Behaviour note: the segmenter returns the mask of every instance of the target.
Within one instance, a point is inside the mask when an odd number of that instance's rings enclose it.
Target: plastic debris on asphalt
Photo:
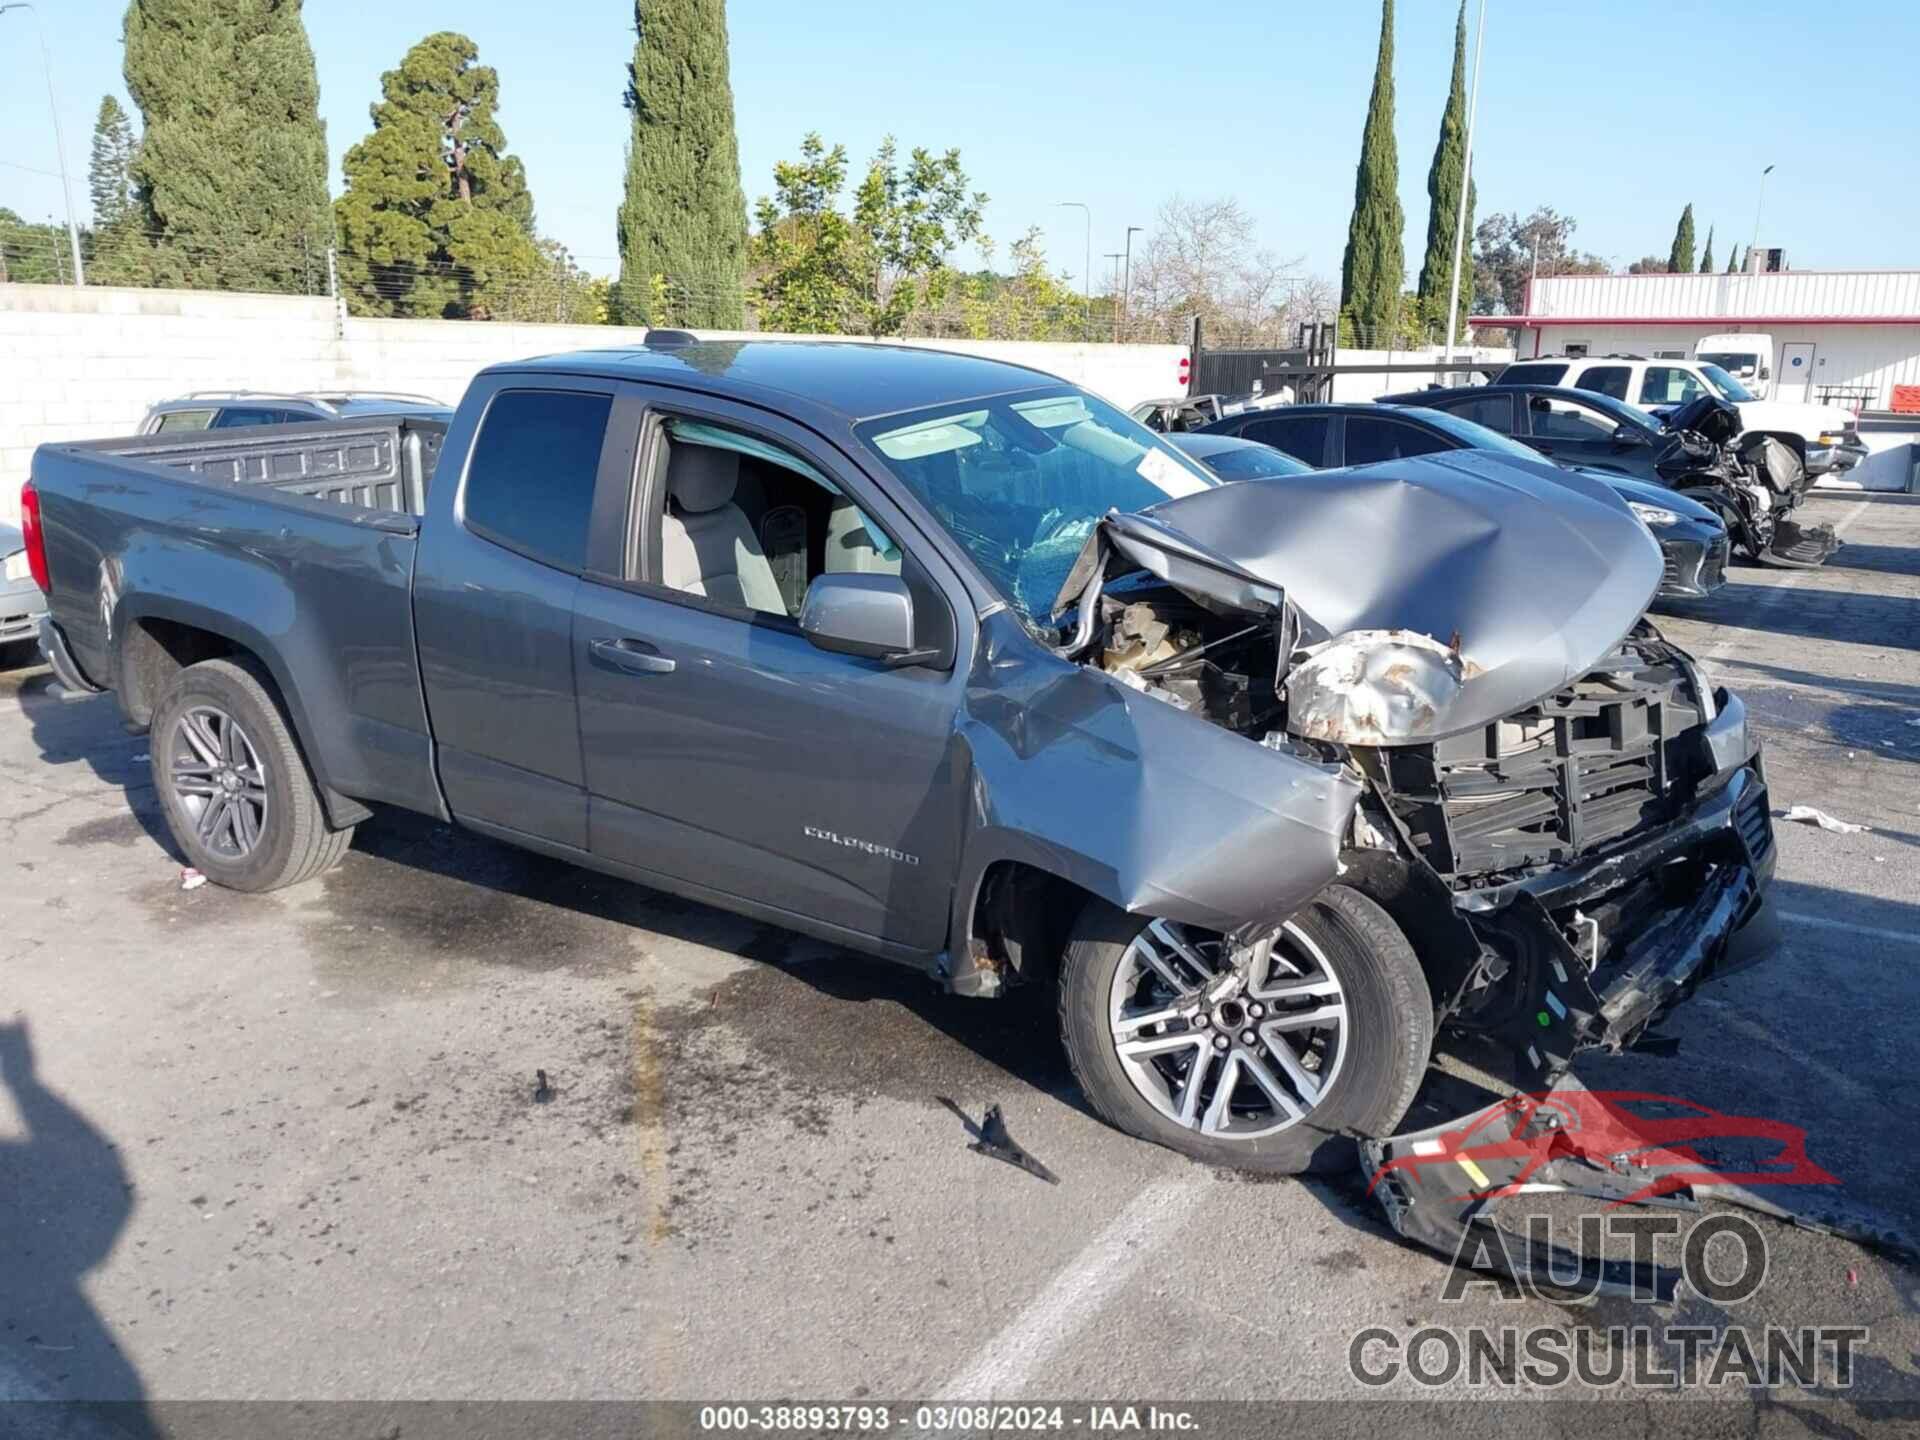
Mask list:
[[[203,873],[192,867],[184,867],[181,873],[181,884],[180,888],[184,891],[192,891],[203,886],[207,883],[207,878]]]
[[[549,1082],[547,1072],[543,1069],[536,1069],[536,1084],[533,1094],[534,1103],[546,1104],[554,1098],[555,1092]]]
[[[1831,833],[1840,834],[1851,834],[1864,833],[1870,830],[1868,826],[1840,820],[1812,806],[1794,805],[1784,811],[1776,812],[1776,817],[1787,821],[1811,824]]]
[[[939,1102],[959,1117],[973,1141],[968,1148],[972,1151],[1004,1162],[1022,1170],[1050,1184],[1059,1184],[1059,1180],[1050,1169],[1025,1151],[1011,1136],[1006,1127],[1002,1111],[996,1103],[988,1105],[980,1123],[976,1125],[959,1105],[948,1097],[939,1096]]]

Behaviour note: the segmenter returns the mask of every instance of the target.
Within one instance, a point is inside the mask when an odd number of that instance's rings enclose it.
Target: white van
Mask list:
[[[1771,334],[1754,332],[1705,335],[1694,346],[1694,359],[1699,363],[1716,365],[1736,378],[1759,399],[1773,398],[1773,372],[1775,360],[1775,345]]]

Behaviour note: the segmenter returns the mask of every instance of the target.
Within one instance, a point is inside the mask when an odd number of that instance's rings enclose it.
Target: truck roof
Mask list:
[[[858,342],[786,340],[707,340],[591,350],[550,355],[491,367],[487,373],[558,372],[670,384],[750,401],[777,397],[785,407],[797,401],[851,421],[1064,383],[1057,376],[1008,362],[926,348]]]

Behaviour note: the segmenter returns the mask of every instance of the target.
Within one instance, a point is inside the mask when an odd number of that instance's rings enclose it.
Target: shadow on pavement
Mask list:
[[[85,763],[96,778],[123,791],[129,810],[147,836],[179,864],[185,861],[170,835],[154,793],[150,768],[145,758],[150,737],[127,732],[114,697],[105,694],[63,699],[50,669],[43,668],[16,678],[12,688],[45,764],[56,767]]]
[[[82,1279],[111,1253],[134,1208],[130,1183],[114,1143],[38,1076],[28,1025],[20,1020],[0,1024],[0,1079],[24,1123],[25,1139],[0,1140],[0,1331],[0,1397],[10,1401],[113,1402],[110,1417],[85,1418],[66,1405],[10,1405],[0,1426],[15,1434],[35,1434],[34,1420],[66,1427],[59,1434],[156,1434],[145,1411],[143,1382],[84,1293]]]

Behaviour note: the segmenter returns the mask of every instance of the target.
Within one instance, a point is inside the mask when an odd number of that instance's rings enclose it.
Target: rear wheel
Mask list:
[[[250,667],[230,660],[211,660],[183,669],[153,712],[150,753],[156,790],[176,841],[192,865],[218,884],[244,891],[267,891],[307,879],[336,863],[351,844],[352,828],[330,829],[316,787],[272,691]]]
[[[1082,917],[1062,960],[1060,1003],[1063,1037],[1077,1077],[1096,1112],[1120,1129],[1211,1163],[1282,1174],[1352,1164],[1352,1135],[1389,1135],[1409,1107],[1432,1048],[1433,1021],[1431,995],[1410,944],[1384,911],[1353,889],[1330,887],[1265,941],[1235,958],[1219,935],[1161,920],[1145,921],[1096,902]]]

